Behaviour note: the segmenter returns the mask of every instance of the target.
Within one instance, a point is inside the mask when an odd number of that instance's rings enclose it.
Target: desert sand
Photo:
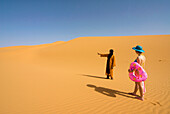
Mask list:
[[[69,113],[76,114],[88,114],[86,113],[95,114],[109,114],[107,113],[116,114],[166,114],[170,113],[170,75],[169,71],[170,65],[170,35],[148,35],[146,36],[134,36],[106,37],[82,37],[64,42],[62,41],[49,44],[30,46],[17,46],[0,48],[0,104],[0,114],[58,114],[60,113],[65,114]],[[131,48],[137,45],[141,45],[145,51],[144,55],[146,56],[146,71],[148,74],[148,78],[146,81],[146,92],[144,101],[137,100],[134,96],[126,94],[133,91],[135,83],[131,81],[128,76],[128,69],[131,62],[135,60],[137,56],[133,49]],[[97,52],[102,53],[108,53],[110,48],[115,50],[116,64],[117,65],[114,69],[114,80],[105,79],[105,74],[106,58],[102,58],[97,55]]]

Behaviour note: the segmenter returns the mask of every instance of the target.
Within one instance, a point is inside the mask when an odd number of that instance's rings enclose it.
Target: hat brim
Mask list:
[[[137,47],[133,47],[132,49],[139,52],[146,52],[143,50],[139,50],[135,48]]]

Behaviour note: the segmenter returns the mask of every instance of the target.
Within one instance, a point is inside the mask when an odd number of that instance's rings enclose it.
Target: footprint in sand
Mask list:
[[[155,103],[152,102],[150,103],[156,106],[157,105],[162,106],[159,102],[155,102]]]
[[[151,102],[151,104],[156,105],[156,104]]]
[[[160,106],[163,106],[157,101],[156,103]]]
[[[150,100],[150,103],[156,106],[156,105],[163,106],[157,101],[155,101],[151,102]],[[147,100],[147,98],[143,98],[146,100]]]

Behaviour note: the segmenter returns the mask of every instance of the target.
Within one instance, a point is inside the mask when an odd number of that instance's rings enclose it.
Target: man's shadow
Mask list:
[[[94,88],[95,91],[107,96],[114,97],[116,97],[116,95],[120,95],[128,98],[137,99],[135,98],[136,96],[128,94],[130,93],[123,92],[116,90],[106,88],[102,87],[98,87],[94,85],[90,84],[87,84],[88,87]]]
[[[82,76],[90,77],[95,78],[101,79],[105,79],[107,78],[103,77],[91,75],[82,74]]]

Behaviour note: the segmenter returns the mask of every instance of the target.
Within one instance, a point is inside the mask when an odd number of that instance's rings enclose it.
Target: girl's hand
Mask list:
[[[136,69],[135,73],[138,77],[139,75],[139,71],[137,70]]]
[[[128,71],[129,72],[131,72],[129,68]]]
[[[99,55],[100,55],[100,53],[96,53]]]
[[[129,73],[134,71],[129,69],[128,70]]]

